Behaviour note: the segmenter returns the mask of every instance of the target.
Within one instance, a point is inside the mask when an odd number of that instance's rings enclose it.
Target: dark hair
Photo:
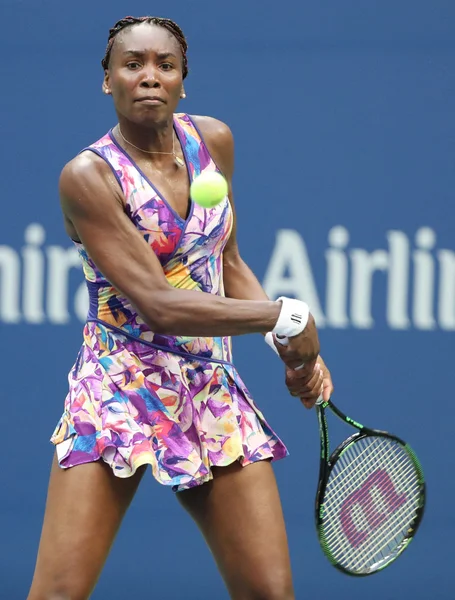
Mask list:
[[[183,61],[182,67],[183,79],[187,76],[188,72],[187,50],[188,46],[187,42],[182,30],[175,22],[170,19],[150,16],[138,17],[128,16],[118,21],[111,29],[110,28],[108,42],[104,58],[101,63],[104,70],[108,70],[111,51],[117,34],[127,28],[138,24],[147,23],[153,24],[164,28],[175,37],[180,47],[182,53]]]

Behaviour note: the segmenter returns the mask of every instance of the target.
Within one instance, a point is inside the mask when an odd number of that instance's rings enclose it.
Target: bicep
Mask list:
[[[60,199],[65,217],[70,221],[90,257],[109,282],[139,308],[153,292],[168,285],[158,258],[126,214],[119,198],[120,192],[116,193],[109,178],[103,174],[104,165],[95,165],[92,159],[65,168],[60,179]]]

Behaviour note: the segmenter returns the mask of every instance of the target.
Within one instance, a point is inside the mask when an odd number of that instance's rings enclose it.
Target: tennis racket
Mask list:
[[[330,400],[326,402],[319,400],[316,408],[320,432],[321,450],[319,479],[316,497],[316,526],[320,544],[326,556],[335,567],[347,574],[355,576],[371,575],[390,565],[406,548],[416,533],[423,515],[425,503],[425,485],[423,471],[415,453],[405,441],[389,433],[365,427],[344,414]],[[326,408],[328,408],[343,421],[357,429],[356,433],[347,438],[330,454]]]
[[[378,572],[392,563],[406,548],[416,533],[424,513],[425,499],[425,485],[423,471],[416,455],[405,441],[387,432],[371,429],[360,424],[344,414],[330,400],[326,402],[320,397],[316,405],[320,435],[321,453],[315,515],[318,538],[324,554],[337,569],[352,576],[365,576]],[[358,430],[346,439],[330,454],[330,450],[326,412],[327,408],[347,424]],[[267,334],[266,341],[277,353],[272,334]],[[278,338],[278,342],[284,345],[288,343],[287,338]]]

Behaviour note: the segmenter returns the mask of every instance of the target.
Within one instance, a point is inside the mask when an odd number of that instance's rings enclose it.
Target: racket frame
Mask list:
[[[315,521],[319,542],[324,553],[333,566],[344,573],[354,577],[364,577],[381,571],[392,563],[407,547],[415,535],[421,522],[424,512],[426,497],[426,488],[423,471],[418,459],[411,447],[402,439],[385,431],[368,428],[355,421],[340,411],[332,402],[332,400],[317,402],[316,408],[320,434],[321,451],[319,475],[315,506]],[[330,474],[336,462],[342,453],[355,442],[369,436],[373,436],[391,439],[402,446],[411,460],[418,477],[419,495],[419,503],[414,520],[410,524],[406,536],[399,545],[397,551],[390,560],[386,561],[378,568],[369,572],[354,572],[340,565],[329,550],[325,538],[323,528],[324,502],[326,487]],[[359,430],[347,438],[336,447],[330,455],[330,448],[327,421],[325,411],[327,407],[344,422]]]

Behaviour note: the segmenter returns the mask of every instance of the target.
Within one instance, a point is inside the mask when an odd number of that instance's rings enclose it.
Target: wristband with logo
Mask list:
[[[279,337],[292,337],[301,333],[305,328],[308,322],[309,316],[309,307],[305,302],[287,297],[279,297],[276,302],[281,301],[282,305],[278,319],[272,332]]]

